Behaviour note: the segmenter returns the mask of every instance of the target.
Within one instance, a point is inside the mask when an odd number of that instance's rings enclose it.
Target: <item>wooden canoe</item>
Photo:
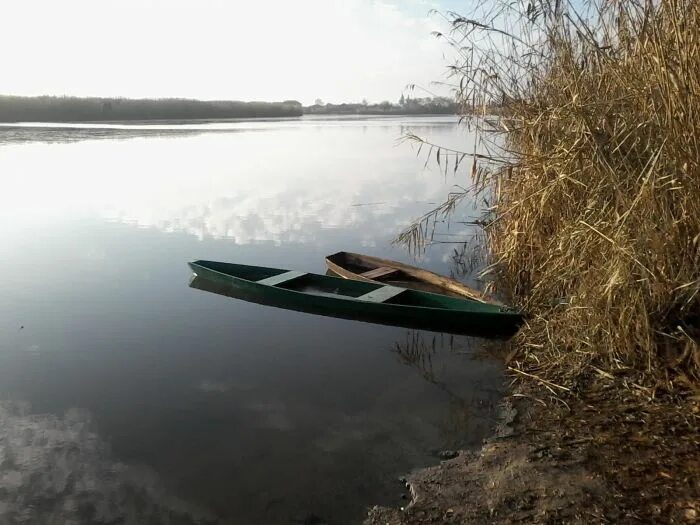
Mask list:
[[[502,306],[499,302],[488,298],[480,292],[457,281],[426,270],[398,262],[365,255],[342,251],[326,257],[326,264],[329,270],[338,275],[347,279],[369,282],[376,282],[436,293],[469,298],[475,301]]]
[[[471,300],[370,282],[364,282],[282,269],[200,260],[188,264],[195,274],[190,286],[223,295],[262,304],[309,313],[355,320],[451,333],[499,337],[512,335],[523,321],[520,314],[502,306],[484,303]]]

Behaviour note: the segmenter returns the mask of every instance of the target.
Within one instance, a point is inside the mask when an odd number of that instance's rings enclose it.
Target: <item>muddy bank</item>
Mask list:
[[[429,523],[461,524],[492,523],[694,523],[700,520],[700,444],[697,431],[700,412],[696,399],[650,398],[647,391],[630,389],[627,378],[595,383],[585,393],[566,399],[541,399],[542,391],[527,384],[518,384],[506,399],[500,425],[495,434],[478,452],[463,451],[460,455],[437,466],[412,473],[407,478],[412,498],[403,510],[376,507],[370,510],[365,525],[407,525]]]

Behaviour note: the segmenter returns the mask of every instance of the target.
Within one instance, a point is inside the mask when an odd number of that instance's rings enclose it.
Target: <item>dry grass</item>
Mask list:
[[[515,342],[521,350],[511,364],[514,368],[560,387],[575,391],[590,375],[607,376],[632,373],[646,389],[676,392],[700,387],[700,57],[700,3],[695,0],[622,0],[590,3],[577,11],[563,1],[534,1],[503,4],[498,12],[483,11],[484,24],[449,14],[454,32],[444,36],[461,53],[462,61],[454,67],[465,117],[473,120],[485,141],[495,132],[502,136],[502,150],[491,158],[474,159],[472,169],[481,192],[491,200],[484,228],[491,263],[485,273],[531,316]],[[405,242],[416,238],[416,232],[428,232],[426,219],[402,235]],[[487,108],[500,104],[499,117],[486,118]],[[464,158],[454,152],[453,161]]]

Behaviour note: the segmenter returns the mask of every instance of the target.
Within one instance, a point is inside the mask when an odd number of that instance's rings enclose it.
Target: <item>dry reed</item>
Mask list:
[[[498,155],[473,160],[472,173],[490,206],[484,221],[490,263],[485,273],[530,316],[515,342],[521,350],[510,365],[551,384],[576,391],[588,377],[634,373],[647,388],[668,390],[697,389],[700,384],[700,36],[700,3],[695,0],[623,0],[568,4],[564,0],[502,3],[499,11],[481,11],[486,24],[448,13],[454,32],[443,36],[459,51],[462,60],[453,69],[459,80],[458,95],[465,117],[476,125],[483,141],[498,133],[502,138]],[[430,217],[402,234],[401,240],[424,239]],[[455,152],[453,162],[464,158]]]

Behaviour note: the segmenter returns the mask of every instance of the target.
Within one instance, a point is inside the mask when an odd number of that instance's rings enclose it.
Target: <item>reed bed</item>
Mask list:
[[[529,376],[557,395],[582,388],[590,378],[634,377],[629,386],[650,392],[699,390],[700,384],[700,4],[695,0],[629,0],[578,2],[533,0],[483,6],[478,21],[447,13],[454,30],[443,37],[458,51],[461,60],[453,67],[464,120],[476,127],[483,145],[480,155],[446,151],[436,160],[447,169],[469,161],[476,191],[489,202],[482,222],[489,263],[483,274],[529,314],[528,322],[515,339],[516,352],[509,365],[519,376]],[[404,243],[426,242],[430,223],[455,209],[449,202],[399,236]]]

